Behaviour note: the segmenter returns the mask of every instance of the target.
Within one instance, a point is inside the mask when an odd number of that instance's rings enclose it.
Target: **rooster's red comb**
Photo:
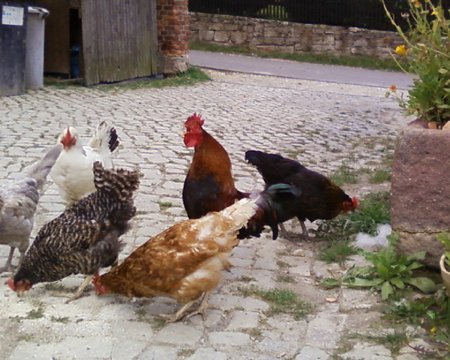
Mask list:
[[[185,125],[193,124],[195,123],[201,126],[204,124],[204,120],[202,119],[200,114],[194,113],[192,116],[188,117],[187,122],[186,120]]]

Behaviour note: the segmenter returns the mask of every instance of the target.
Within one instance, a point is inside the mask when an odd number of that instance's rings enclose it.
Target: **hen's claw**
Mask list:
[[[186,320],[193,316],[198,314],[202,314],[202,317],[205,322],[206,318],[206,310],[211,307],[208,303],[209,296],[210,292],[203,293],[201,303],[197,309],[187,314],[185,314],[188,309],[194,304],[195,300],[191,301],[186,304],[178,311],[174,314],[169,315],[167,314],[159,314],[156,316],[167,319],[166,323],[172,323],[177,321],[181,319]]]

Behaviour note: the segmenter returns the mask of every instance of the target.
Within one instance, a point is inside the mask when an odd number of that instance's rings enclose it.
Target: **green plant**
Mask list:
[[[436,344],[436,348],[440,348],[440,355],[439,359],[449,359],[449,357],[443,357],[444,354],[450,355],[450,298],[446,296],[442,296],[442,292],[437,291],[433,295],[409,299],[404,298],[400,301],[390,301],[386,307],[382,308],[383,316],[383,320],[391,321],[396,324],[405,322],[417,326],[421,326],[427,330],[430,337]],[[439,355],[434,351],[430,351],[428,355]],[[430,357],[430,359],[436,359],[436,357]]]
[[[438,235],[437,236],[437,240],[439,241],[443,244],[446,249],[447,250],[443,253],[446,255],[445,259],[445,263],[450,270],[450,234],[447,232],[444,231]]]
[[[426,293],[434,292],[436,287],[433,281],[425,277],[413,277],[413,270],[417,269],[423,266],[418,260],[423,260],[425,256],[425,251],[419,252],[409,256],[402,254],[397,254],[395,247],[399,237],[398,233],[388,236],[389,243],[387,247],[375,253],[365,252],[365,259],[374,265],[358,269],[358,273],[351,282],[345,284],[348,286],[355,287],[369,287],[373,289],[381,291],[381,295],[384,300],[391,296],[397,289],[404,290],[407,285],[411,285]]]
[[[435,5],[429,0],[408,1],[410,11],[404,15],[410,28],[405,31],[398,25],[383,1],[385,12],[405,43],[397,47],[395,52],[401,56],[405,62],[404,64],[397,63],[404,72],[417,75],[413,80],[413,85],[409,92],[409,97],[405,99],[397,93],[397,89],[394,84],[387,93],[387,97],[392,94],[407,114],[415,115],[425,121],[430,122],[436,122],[438,127],[442,127],[450,118],[450,21],[446,19],[441,4]]]

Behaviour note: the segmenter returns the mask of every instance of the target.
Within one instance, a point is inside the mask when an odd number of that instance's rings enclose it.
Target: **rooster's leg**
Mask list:
[[[283,223],[279,223],[280,228],[282,236],[286,239],[289,240],[291,240]]]
[[[310,238],[308,232],[308,230],[306,228],[304,221],[303,221],[299,219],[301,227],[302,227],[302,235],[305,239],[309,240]]]
[[[304,221],[303,221],[299,219],[300,224],[302,229],[302,233],[300,236],[307,240],[310,240],[310,235],[309,237],[308,231],[305,225]],[[293,241],[288,234],[286,229],[283,223],[279,223],[282,236],[288,240]]]
[[[170,323],[175,322],[182,318],[187,310],[193,305],[195,301],[191,301],[187,303],[181,308],[181,309],[174,314],[169,315],[165,314],[157,314],[158,317],[161,317],[167,319],[167,323]]]
[[[8,271],[12,271],[12,260],[15,249],[15,247],[11,247],[10,250],[7,261],[6,260],[5,266],[4,268],[0,268],[0,272]],[[22,260],[22,256],[21,254],[21,258]]]
[[[74,294],[56,294],[52,296],[59,297],[69,297],[69,299],[65,302],[66,304],[81,297],[86,287],[87,287],[94,277],[94,275],[88,275],[83,282]]]

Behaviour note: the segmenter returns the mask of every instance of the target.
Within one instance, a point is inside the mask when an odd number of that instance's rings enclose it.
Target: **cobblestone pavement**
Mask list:
[[[251,149],[269,151],[296,158],[315,170],[330,173],[344,162],[354,168],[376,166],[392,151],[392,142],[396,132],[409,121],[401,115],[397,103],[384,97],[385,89],[209,71],[214,81],[193,86],[157,89],[57,88],[29,92],[25,95],[0,98],[0,153],[1,181],[20,175],[23,169],[41,156],[45,148],[55,143],[57,134],[69,124],[74,125],[87,140],[100,119],[113,122],[121,138],[121,146],[115,156],[115,166],[130,168],[138,164],[144,175],[136,200],[138,211],[132,230],[123,237],[127,245],[121,256],[126,256],[139,245],[176,222],[187,218],[180,198],[183,182],[193,154],[182,142],[183,122],[194,112],[201,113],[206,120],[205,128],[222,143],[231,156],[237,187],[245,192],[262,187],[262,181],[257,172],[244,161],[244,151]],[[316,277],[341,268],[316,260],[314,243],[300,242],[294,244],[284,239],[272,241],[269,232],[260,238],[242,241],[234,251],[230,272],[224,273],[224,280],[210,298],[215,308],[209,310],[205,322],[198,315],[185,322],[163,325],[152,314],[174,311],[179,305],[167,298],[135,299],[109,295],[97,297],[91,287],[83,298],[66,305],[63,299],[53,296],[59,287],[38,284],[21,299],[6,286],[0,286],[0,359],[20,360],[29,359],[155,359],[160,360],[183,359],[261,359],[336,359],[336,353],[344,359],[394,359],[386,346],[370,344],[364,340],[342,342],[352,334],[385,335],[395,330],[385,327],[380,320],[379,297],[365,291],[345,289],[325,290],[316,285]],[[288,314],[268,315],[268,302],[252,297],[245,297],[240,289],[252,285],[265,289],[288,288],[297,292],[302,299],[314,305],[305,319],[295,320]],[[57,216],[64,208],[54,185],[49,181],[37,212],[33,237],[43,224]],[[60,282],[64,287],[75,289],[83,279],[74,275]],[[406,346],[395,359],[413,360],[419,356]],[[10,247],[0,245],[0,265],[5,262]],[[280,275],[290,275],[297,281],[292,284],[279,282]],[[288,222],[288,230],[301,232],[298,222]],[[421,332],[411,328],[411,337],[420,343]],[[353,196],[373,191],[369,186],[358,190]],[[2,274],[2,282],[12,274]],[[346,266],[362,260],[357,257]]]

